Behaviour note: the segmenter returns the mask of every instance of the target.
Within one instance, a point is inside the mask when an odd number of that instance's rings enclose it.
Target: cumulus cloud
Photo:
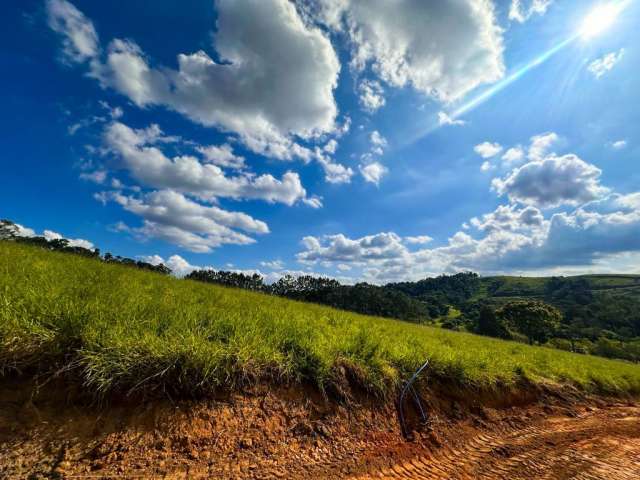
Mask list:
[[[385,148],[387,147],[388,143],[385,137],[381,135],[378,130],[374,130],[370,135],[370,140],[372,147],[372,152],[379,155],[383,154]]]
[[[535,14],[540,15],[544,15],[554,0],[512,0],[509,11],[509,19],[521,23],[525,22]]]
[[[360,84],[358,88],[360,104],[365,111],[372,113],[376,111],[380,108],[385,105],[386,101],[384,97],[384,90],[379,81],[365,79]]]
[[[91,21],[73,5],[65,0],[47,0],[46,7],[48,22],[49,27],[62,37],[63,55],[65,61],[75,63],[80,63],[91,59],[97,56],[99,52],[99,42],[97,33]]]
[[[518,147],[513,147],[508,149],[501,158],[504,164],[509,165],[517,164],[524,159],[524,152],[521,147],[517,146]]]
[[[640,192],[627,195],[615,194],[583,205],[570,212],[555,213],[550,219],[545,219],[541,211],[531,206],[501,205],[494,211],[469,221],[479,234],[477,238],[465,232],[460,231],[451,236],[443,246],[413,250],[402,244],[400,237],[391,231],[354,239],[341,234],[322,237],[306,237],[303,241],[304,250],[297,255],[298,261],[307,264],[343,265],[362,268],[362,279],[376,283],[422,278],[436,274],[472,270],[487,274],[510,272],[539,272],[549,268],[571,268],[582,271],[618,255],[640,253]]]
[[[257,153],[284,159],[308,155],[308,151],[293,141],[293,137],[312,139],[335,130],[335,121],[338,111],[333,95],[340,69],[338,58],[329,40],[321,30],[303,22],[294,4],[286,0],[217,0],[216,6],[218,18],[214,41],[220,64],[203,51],[178,54],[178,70],[162,66],[152,66],[152,62],[137,44],[130,40],[114,39],[109,45],[104,59],[100,58],[95,35],[94,48],[85,48],[75,58],[79,61],[90,59],[91,75],[99,80],[102,86],[115,89],[139,106],[160,105],[180,113],[196,122],[238,134],[248,148]],[[56,29],[63,35],[65,50],[68,44],[76,45],[72,28]],[[85,24],[95,33],[92,23],[82,15]]]
[[[462,0],[446,2],[367,0],[324,0],[320,2],[305,2],[314,12],[317,18],[331,29],[345,32],[351,43],[352,57],[351,66],[358,73],[369,67],[385,82],[394,87],[410,86],[423,93],[444,101],[452,101],[461,97],[480,84],[497,81],[504,74],[502,35],[496,20],[493,4],[485,0]]]
[[[550,153],[549,151],[551,147],[559,141],[559,137],[554,131],[534,136],[529,140],[531,141],[528,153],[528,158],[532,160],[540,160]]]
[[[271,261],[262,261],[260,262],[260,266],[267,268],[271,270],[283,270],[284,268],[284,263],[280,260],[275,260]]]
[[[80,174],[80,179],[92,182],[98,184],[103,184],[106,180],[109,174],[104,170],[97,170],[90,172],[84,172]]]
[[[227,211],[215,206],[204,206],[189,199],[180,193],[171,190],[153,191],[136,198],[116,191],[97,193],[97,198],[102,201],[114,201],[126,210],[142,218],[144,223],[142,227],[127,230],[143,238],[158,238],[180,246],[191,251],[203,253],[225,244],[237,244],[241,245],[253,243],[254,239],[235,230],[240,230],[251,233],[264,234],[270,232],[267,224],[244,213]]]
[[[611,147],[616,150],[621,150],[627,147],[627,141],[625,140],[619,140],[611,143]]]
[[[352,177],[354,173],[351,168],[335,162],[325,153],[328,153],[327,149],[327,145],[329,146],[329,151],[337,149],[337,143],[333,144],[329,142],[323,150],[317,147],[314,153],[314,157],[323,169],[325,176],[325,181],[335,184],[346,183],[350,183]]]
[[[497,178],[492,181],[492,188],[500,195],[507,195],[511,201],[532,205],[542,208],[548,208],[563,205],[579,205],[602,197],[608,190],[600,185],[599,181],[602,171],[594,165],[585,162],[575,155],[569,154],[562,156],[550,156],[542,160],[533,161],[515,169],[504,178]]]
[[[121,160],[123,166],[139,181],[153,188],[171,189],[209,199],[220,197],[239,199],[258,199],[290,205],[306,198],[306,192],[297,173],[289,172],[285,173],[280,180],[268,174],[257,176],[247,173],[243,173],[230,177],[218,166],[210,163],[203,164],[196,157],[184,155],[173,158],[167,157],[157,146],[159,139],[163,139],[162,131],[155,124],[146,129],[133,129],[119,122],[113,122],[106,130],[104,136],[105,145]]]
[[[524,162],[525,159],[532,160],[542,160],[550,155],[551,148],[559,142],[560,138],[555,132],[548,132],[530,137],[530,145],[526,149],[520,145],[508,148],[502,156],[498,159],[497,155],[503,151],[503,147],[497,143],[485,142],[476,146],[474,149],[477,154],[486,159],[481,166],[481,170],[485,172],[499,168],[505,169],[514,167]]]
[[[587,68],[589,72],[593,74],[595,78],[599,79],[608,72],[613,69],[616,64],[623,58],[624,53],[624,49],[621,49],[617,52],[611,52],[601,57],[596,59],[589,64]]]
[[[178,277],[183,277],[195,270],[204,269],[210,269],[213,267],[203,267],[191,264],[185,259],[179,255],[173,255],[166,260],[162,257],[158,255],[152,255],[148,256],[144,256],[140,257],[141,260],[154,265],[158,265],[162,264],[170,268],[172,272],[172,274]]]
[[[373,183],[378,186],[381,179],[389,172],[388,168],[378,161],[375,160],[375,156],[379,156],[383,155],[388,143],[386,139],[378,130],[373,130],[369,136],[371,146],[369,152],[367,152],[361,156],[362,163],[359,164],[359,170],[366,182]]]
[[[455,126],[463,126],[467,123],[466,122],[462,120],[453,118],[451,117],[446,113],[442,111],[438,112],[438,122],[440,126],[444,126],[448,125]]]
[[[83,239],[77,239],[65,238],[60,234],[54,231],[48,230],[44,230],[43,234],[44,238],[50,241],[54,240],[58,240],[65,239],[71,247],[79,247],[91,250],[95,248],[93,243],[87,240]]]
[[[368,164],[359,166],[360,171],[365,181],[378,185],[382,179],[388,172],[388,168],[378,162],[373,162]]]
[[[434,239],[433,238],[427,235],[424,235],[420,236],[410,236],[404,237],[404,241],[409,244],[425,244],[430,242]]]
[[[470,224],[479,230],[486,232],[507,231],[524,231],[530,229],[536,229],[544,226],[544,216],[540,210],[532,206],[527,206],[521,209],[515,205],[501,205],[493,212],[484,215],[480,218],[474,217],[470,220]]]
[[[474,147],[474,151],[480,156],[485,159],[488,159],[493,157],[500,153],[504,148],[498,143],[484,142],[479,144]]]
[[[214,145],[206,146],[197,146],[196,149],[203,156],[206,161],[222,167],[234,169],[242,169],[245,165],[244,161],[245,161],[244,157],[233,154],[233,147],[227,143],[219,146]]]
[[[297,255],[297,259],[302,262],[313,263],[320,261],[351,263],[365,262],[369,260],[378,260],[388,258],[394,258],[406,251],[406,247],[402,243],[402,238],[394,233],[388,232],[355,239],[349,239],[344,234],[330,235],[320,238],[312,236],[304,237],[302,242],[306,250]]]

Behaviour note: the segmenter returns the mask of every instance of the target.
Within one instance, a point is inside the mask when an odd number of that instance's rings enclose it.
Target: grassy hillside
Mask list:
[[[569,383],[590,391],[640,393],[640,366],[626,363],[432,328],[398,321],[369,317],[256,293],[188,281],[62,253],[55,253],[11,242],[0,242],[0,374],[15,372],[42,372],[64,371],[83,382],[84,388],[96,395],[133,390],[160,391],[182,394],[207,393],[220,388],[232,388],[248,381],[308,381],[328,390],[339,391],[346,377],[377,394],[387,394],[428,357],[433,361],[430,375],[464,386],[490,388],[500,384],[511,384],[524,377],[534,382]]]

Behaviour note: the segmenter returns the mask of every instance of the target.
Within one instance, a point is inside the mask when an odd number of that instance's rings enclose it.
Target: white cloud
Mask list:
[[[199,146],[195,149],[201,154],[202,154],[206,161],[222,167],[234,169],[241,169],[245,166],[244,162],[245,158],[234,154],[232,146],[228,144],[224,144],[219,146],[209,145],[211,146]]]
[[[481,166],[481,170],[485,172],[499,168],[505,169],[513,167],[522,163],[525,158],[525,150],[520,144],[507,149],[505,153],[500,158],[500,163],[496,156],[503,151],[503,147],[497,143],[484,142],[484,143],[477,145],[474,149],[477,154],[486,159]],[[550,153],[551,147],[559,142],[560,138],[555,132],[548,132],[542,134],[536,135],[530,138],[530,144],[527,150],[526,158],[530,160],[544,160]]]
[[[446,113],[442,111],[441,111],[439,112],[438,113],[438,121],[440,126],[450,125],[453,126],[463,126],[467,123],[466,122],[462,120],[453,118],[451,117]]]
[[[616,150],[621,150],[627,147],[627,141],[625,140],[619,140],[611,143],[611,147]]]
[[[532,205],[542,208],[556,207],[564,204],[571,205],[577,205],[597,199],[606,194],[608,190],[600,185],[599,181],[602,171],[595,166],[585,162],[575,155],[569,154],[560,157],[552,155],[542,160],[536,160],[515,169],[503,179],[495,178],[492,183],[492,188],[500,195],[507,195],[511,201]]]
[[[280,260],[275,260],[273,261],[264,261],[260,262],[260,266],[267,268],[271,270],[282,270],[286,267],[284,267],[284,263]]]
[[[68,62],[78,63],[86,61],[95,57],[99,53],[98,37],[92,22],[88,19],[73,5],[65,0],[47,0],[46,7],[49,27],[62,36],[63,51],[64,59]]]
[[[406,251],[406,247],[402,243],[402,238],[394,233],[388,232],[364,237],[353,240],[341,234],[335,235],[328,235],[320,239],[312,236],[305,237],[302,242],[307,250],[297,255],[297,259],[302,262],[314,263],[320,261],[339,262],[344,263],[363,262],[369,260],[378,260],[388,258],[394,258]]]
[[[247,173],[242,173],[232,177],[227,177],[221,168],[212,164],[203,164],[194,156],[180,156],[170,159],[154,144],[163,138],[162,132],[156,124],[146,129],[133,129],[119,122],[114,122],[106,129],[104,137],[106,146],[121,160],[123,165],[136,179],[149,186],[156,188],[176,190],[209,199],[220,197],[239,199],[259,199],[271,202],[278,202],[290,205],[306,198],[306,192],[297,173],[287,172],[279,180],[268,174],[257,176]]]
[[[73,239],[64,237],[60,234],[56,232],[49,230],[44,230],[43,234],[44,238],[50,241],[55,240],[66,239],[70,247],[79,247],[91,250],[95,248],[93,243],[87,240],[83,239]]]
[[[208,252],[223,244],[237,244],[241,245],[254,243],[253,239],[235,230],[241,230],[252,233],[263,234],[270,233],[267,224],[244,213],[227,211],[215,206],[204,206],[189,199],[180,193],[170,190],[152,192],[139,197],[128,196],[115,191],[98,193],[99,200],[116,202],[126,210],[143,218],[143,226],[138,228],[127,228],[130,232],[144,238],[152,237],[161,239],[195,252]]]
[[[327,142],[323,148],[324,151],[329,154],[335,154],[336,151],[338,147],[338,142],[334,139],[332,139]]]
[[[540,15],[544,15],[549,7],[553,2],[553,0],[512,0],[509,11],[509,19],[521,23],[525,22],[535,14]]]
[[[485,0],[461,0],[445,2],[368,0],[324,0],[320,2],[304,2],[320,21],[325,23],[330,29],[343,31],[347,34],[352,46],[352,68],[359,73],[369,67],[385,82],[394,87],[404,87],[410,85],[418,91],[444,101],[454,101],[481,84],[495,81],[502,77],[504,70],[502,55],[503,50],[501,30],[497,24],[493,4]]]
[[[559,141],[559,136],[553,132],[549,132],[531,137],[530,141],[531,141],[528,153],[528,158],[531,160],[541,160],[550,153],[549,151],[551,147]]]
[[[430,242],[434,239],[433,238],[427,235],[424,235],[420,236],[410,236],[404,237],[404,241],[409,244],[425,244]]]
[[[474,151],[480,156],[484,159],[488,159],[493,157],[500,153],[504,148],[498,143],[482,142],[484,143],[479,144],[474,147]]]
[[[370,141],[374,149],[379,148],[380,150],[374,152],[381,155],[383,153],[383,149],[387,147],[388,143],[385,137],[381,135],[378,130],[374,130],[370,135]]]
[[[388,168],[378,162],[373,162],[365,165],[361,164],[359,167],[361,174],[365,180],[365,181],[379,185],[379,183],[382,179],[388,172]]]
[[[501,158],[505,165],[512,165],[518,163],[524,159],[524,151],[520,146],[509,148]]]
[[[41,236],[50,241],[63,239],[67,240],[69,246],[74,247],[80,247],[92,250],[95,248],[93,243],[87,240],[78,238],[76,239],[67,238],[56,232],[51,230],[45,229]],[[15,235],[21,237],[33,237],[38,236],[35,230],[16,223],[13,228]]]
[[[486,172],[491,170],[495,168],[495,166],[489,161],[484,161],[481,165],[480,169],[481,169],[482,172]]]
[[[203,267],[190,264],[189,262],[179,255],[173,255],[166,260],[162,257],[158,255],[152,255],[148,256],[143,256],[139,258],[143,261],[154,265],[158,265],[162,264],[171,269],[173,275],[179,277],[183,277],[195,270],[206,269],[212,269],[212,267]]]
[[[338,111],[333,95],[340,69],[338,58],[327,36],[319,29],[304,23],[293,4],[286,0],[220,0],[216,2],[217,26],[214,37],[215,50],[222,62],[218,63],[202,50],[192,53],[178,54],[178,70],[162,66],[155,67],[138,45],[130,40],[115,39],[109,44],[104,62],[99,57],[97,48],[83,50],[83,55],[76,57],[78,61],[90,59],[91,76],[98,79],[103,87],[111,87],[127,97],[138,106],[161,105],[178,112],[196,122],[238,134],[246,146],[254,152],[281,159],[308,155],[308,151],[294,142],[293,138],[313,139],[336,130],[335,121]],[[64,29],[65,46],[70,42],[74,44],[71,29]],[[94,31],[92,23],[83,17],[86,23]]]
[[[334,162],[330,157],[326,155],[327,150],[326,145],[324,149],[316,148],[314,155],[314,157],[323,169],[325,176],[325,181],[335,184],[346,183],[350,183],[352,177],[354,173],[352,169],[341,164]],[[334,146],[329,143],[329,150],[335,149],[337,146],[337,142]]]
[[[304,237],[303,242],[304,250],[297,255],[297,259],[304,264],[344,265],[361,268],[363,280],[379,283],[392,281],[417,279],[439,274],[471,270],[486,274],[539,272],[551,268],[556,271],[561,267],[565,271],[570,267],[577,272],[585,272],[596,264],[601,271],[611,258],[614,262],[619,255],[640,254],[640,192],[628,195],[613,195],[584,205],[573,211],[554,214],[550,219],[545,219],[541,211],[531,206],[502,205],[492,212],[470,221],[481,235],[479,239],[460,231],[451,236],[444,246],[412,250],[401,244],[400,239],[394,232],[380,233],[353,240],[341,234],[322,237]]]
[[[36,232],[32,229],[24,226],[20,224],[14,223],[12,230],[14,235],[21,237],[32,237],[36,236]]]
[[[611,52],[591,62],[587,67],[589,72],[599,79],[609,71],[613,69],[616,64],[623,58],[624,53],[624,49],[621,49],[617,52]]]
[[[540,210],[532,206],[528,206],[520,208],[515,205],[501,205],[493,212],[484,215],[480,218],[474,217],[470,220],[470,224],[479,230],[491,233],[497,231],[523,231],[532,228],[539,228],[544,226],[544,216]]]
[[[360,104],[366,112],[372,113],[376,111],[380,108],[385,105],[386,101],[384,97],[384,90],[379,81],[365,79],[360,84],[358,88]]]
[[[96,170],[92,172],[85,172],[80,174],[80,179],[88,181],[98,184],[103,184],[106,180],[108,175],[105,170]]]

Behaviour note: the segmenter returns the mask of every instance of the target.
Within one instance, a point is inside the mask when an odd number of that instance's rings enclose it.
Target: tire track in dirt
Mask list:
[[[522,429],[479,433],[460,446],[445,446],[386,469],[355,478],[362,480],[374,478],[402,480],[406,479],[435,480],[499,479],[512,480],[526,479],[635,480],[640,478],[640,407],[618,407],[594,412],[586,412],[575,418],[558,418],[540,419],[533,425]]]

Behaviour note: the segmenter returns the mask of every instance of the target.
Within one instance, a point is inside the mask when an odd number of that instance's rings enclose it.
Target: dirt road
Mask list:
[[[555,417],[534,420],[534,424],[526,428],[477,434],[464,443],[453,446],[445,446],[430,453],[407,460],[390,468],[357,478],[362,479],[377,478],[400,479],[507,479],[511,480],[524,479],[600,479],[607,480],[622,479],[635,480],[640,479],[640,407],[615,406],[607,408],[582,412],[575,417]]]

